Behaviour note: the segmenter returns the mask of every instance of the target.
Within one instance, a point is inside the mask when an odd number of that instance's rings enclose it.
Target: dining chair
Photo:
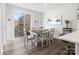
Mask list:
[[[49,34],[49,44],[50,44],[51,39],[53,43],[54,39],[54,34],[55,30],[54,29],[50,29]]]
[[[42,46],[43,48],[44,45],[43,44],[45,40],[47,45],[48,45],[49,35],[49,31],[50,30],[46,29],[44,30],[43,30],[41,38],[40,38]]]
[[[26,44],[28,48],[28,44],[30,40],[33,45],[34,42],[32,41],[35,41],[36,35],[34,35],[30,32],[24,32],[24,47]],[[29,35],[27,34],[30,33]]]

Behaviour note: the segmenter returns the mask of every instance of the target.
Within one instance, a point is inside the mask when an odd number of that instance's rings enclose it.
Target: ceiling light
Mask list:
[[[43,4],[44,7],[48,6],[46,5],[48,4]]]

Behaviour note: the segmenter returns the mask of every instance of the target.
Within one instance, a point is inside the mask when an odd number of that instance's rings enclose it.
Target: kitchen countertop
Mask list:
[[[75,43],[79,43],[79,29],[78,31],[72,32],[72,33],[61,36],[58,37],[58,39],[59,39],[71,42]]]

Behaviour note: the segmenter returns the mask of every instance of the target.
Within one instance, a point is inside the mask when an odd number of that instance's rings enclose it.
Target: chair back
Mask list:
[[[28,36],[32,34],[28,31],[24,31],[24,38],[28,39]]]
[[[49,34],[54,34],[55,30],[56,29],[50,29],[49,33],[50,32]]]
[[[50,31],[55,31],[55,29],[51,29]]]
[[[54,29],[50,29],[49,34],[49,38],[54,38],[54,34],[55,30]]]
[[[48,38],[49,36],[49,30],[48,29],[44,29],[42,33],[42,37],[44,38]]]

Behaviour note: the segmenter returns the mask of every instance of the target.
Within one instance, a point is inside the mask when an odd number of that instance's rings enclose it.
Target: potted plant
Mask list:
[[[66,26],[67,29],[70,22],[69,20],[65,20]]]

